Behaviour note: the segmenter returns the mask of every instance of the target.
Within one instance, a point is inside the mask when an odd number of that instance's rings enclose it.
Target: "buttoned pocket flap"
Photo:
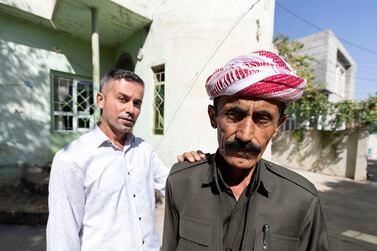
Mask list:
[[[180,220],[179,227],[179,231],[180,237],[204,246],[210,246],[212,241],[212,224],[206,221],[199,219],[191,217],[181,215]]]

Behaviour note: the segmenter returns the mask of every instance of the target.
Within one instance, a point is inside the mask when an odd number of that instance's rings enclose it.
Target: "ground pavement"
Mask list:
[[[319,191],[330,240],[331,251],[377,251],[377,182],[356,182],[346,179],[329,176],[313,173],[295,170],[313,182]],[[45,225],[35,226],[26,226],[2,224],[0,227],[0,251],[40,251],[45,250]],[[160,233],[162,232],[163,216],[163,206],[157,206],[157,223]],[[4,204],[4,198],[0,194],[1,204]],[[41,219],[39,214],[37,222]]]

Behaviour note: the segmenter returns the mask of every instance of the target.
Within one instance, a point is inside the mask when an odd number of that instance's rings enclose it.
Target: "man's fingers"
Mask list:
[[[199,161],[205,158],[206,157],[204,153],[200,150],[196,151],[186,152],[181,155],[177,156],[177,160],[180,162],[189,161],[187,162],[192,162]]]
[[[184,158],[183,155],[178,155],[177,158],[178,162],[184,162]]]
[[[199,154],[195,151],[191,151],[190,153],[192,158],[196,161],[202,160],[201,159],[201,158]]]
[[[206,157],[204,153],[200,150],[198,150],[196,151],[198,155],[200,158],[200,159],[204,159]]]
[[[180,162],[188,161],[190,162],[194,162],[195,160],[195,159],[191,152],[184,152],[186,153],[181,154],[183,155],[177,156],[177,160]]]

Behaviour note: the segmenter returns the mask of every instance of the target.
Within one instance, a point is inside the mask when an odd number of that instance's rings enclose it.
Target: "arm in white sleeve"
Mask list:
[[[151,155],[151,164],[153,165],[154,179],[155,185],[155,189],[156,189],[162,193],[164,196],[165,192],[165,186],[167,177],[169,173],[169,169],[167,169],[167,168],[157,156],[155,152],[153,151]]]
[[[47,247],[47,251],[68,251],[79,251],[81,248],[80,233],[82,226],[84,211],[85,200],[84,185],[84,171],[79,168],[65,153],[61,151],[54,158],[50,174],[48,203],[49,207],[49,214],[46,232]]]

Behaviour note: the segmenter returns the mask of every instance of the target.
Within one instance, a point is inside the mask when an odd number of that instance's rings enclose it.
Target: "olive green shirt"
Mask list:
[[[276,250],[283,251],[306,250],[316,251],[329,250],[327,233],[316,189],[311,183],[301,176],[287,169],[262,159],[258,164],[259,178],[256,182],[256,187],[248,200],[244,216],[236,219],[243,219],[244,223],[240,227],[242,231],[230,230],[231,220],[227,224],[228,231],[224,234],[224,220],[222,216],[223,206],[220,200],[221,191],[217,185],[215,176],[216,161],[215,154],[206,159],[195,163],[178,163],[173,166],[167,181],[165,207],[165,216],[162,251],[182,250],[189,251],[205,251],[209,250],[216,251],[235,251],[233,248],[243,251],[250,250]],[[240,240],[239,248],[226,245],[238,245],[233,239],[235,234]],[[232,229],[236,229],[236,223]]]
[[[253,171],[253,175],[248,185],[237,200],[230,188],[225,182],[220,168],[218,164],[225,161],[218,155],[216,155],[216,168],[214,168],[214,177],[216,186],[219,192],[220,206],[220,213],[223,224],[223,245],[226,249],[234,251],[240,250],[245,232],[245,224],[248,214],[250,197],[257,187],[259,180],[259,165],[257,165]]]

